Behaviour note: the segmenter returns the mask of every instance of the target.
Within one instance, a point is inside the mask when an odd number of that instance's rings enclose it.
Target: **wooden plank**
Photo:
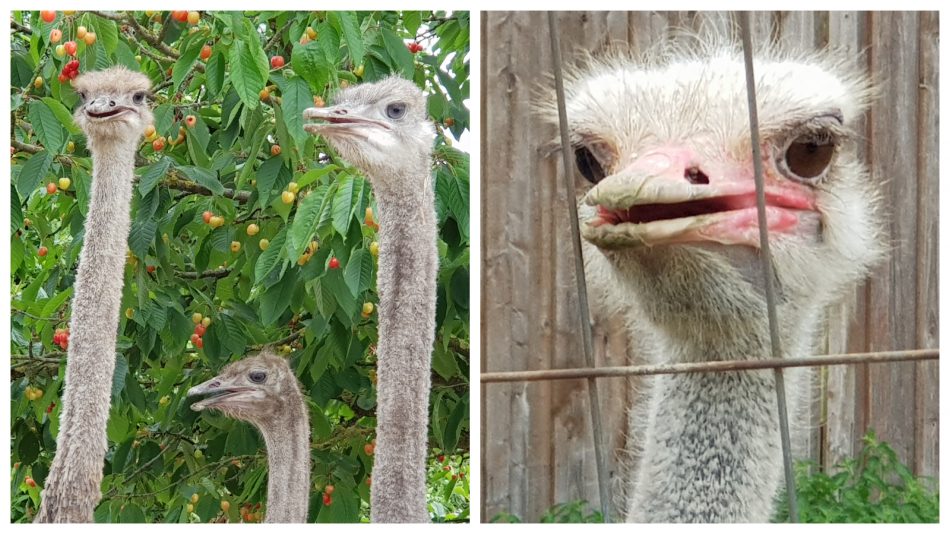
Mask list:
[[[870,34],[871,38],[870,54],[872,71],[880,73],[879,102],[871,112],[872,180],[882,185],[891,217],[887,230],[889,257],[870,280],[870,308],[871,328],[868,332],[870,350],[909,349],[916,345],[916,328],[908,313],[916,308],[916,276],[917,148],[916,116],[918,88],[918,27],[916,13],[876,12],[871,14]],[[876,429],[878,436],[892,446],[903,462],[912,465],[914,454],[915,363],[872,366],[869,372],[870,386],[870,403],[869,426]]]
[[[939,144],[938,138],[939,60],[938,40],[939,34],[939,14],[935,12],[922,12],[920,16],[919,47],[919,76],[917,121],[918,135],[918,162],[917,234],[916,253],[918,261],[917,274],[916,344],[922,348],[935,348],[939,346],[938,317],[938,249],[939,239],[938,228],[939,168],[938,164]],[[917,363],[914,471],[918,474],[935,477],[939,474],[939,375],[937,362]]]
[[[857,366],[841,366],[828,369],[825,394],[825,428],[821,459],[823,467],[831,467],[845,458],[853,457],[864,430],[863,422],[857,415],[863,412],[863,386],[867,365]],[[866,285],[861,284],[843,304],[830,310],[827,346],[828,353],[853,352],[862,352],[867,350],[865,333],[867,293]],[[864,15],[851,12],[834,12],[829,14],[827,43],[852,58],[860,65],[866,64]],[[867,144],[856,143],[857,157],[864,162],[867,158]],[[859,134],[867,137],[866,122],[863,118],[855,125]]]

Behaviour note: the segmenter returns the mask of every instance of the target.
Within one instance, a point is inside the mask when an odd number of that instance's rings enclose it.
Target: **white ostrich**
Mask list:
[[[661,45],[641,58],[619,53],[588,61],[568,73],[565,87],[570,134],[578,170],[593,186],[579,206],[587,278],[594,305],[604,313],[622,315],[651,362],[691,362],[769,358],[770,341],[761,271],[746,88],[741,49],[729,40],[696,41]],[[864,111],[870,95],[869,82],[848,57],[830,51],[795,54],[769,46],[754,54],[767,209],[782,345],[786,358],[812,354],[824,309],[866,274],[883,253],[878,193],[851,147],[852,124]],[[765,371],[667,375],[652,379],[645,406],[630,412],[629,428],[638,459],[624,482],[628,522],[763,522],[769,519],[783,472],[773,372]],[[812,392],[809,370],[786,371],[789,412],[794,423]],[[558,123],[553,94],[544,105],[552,123]]]

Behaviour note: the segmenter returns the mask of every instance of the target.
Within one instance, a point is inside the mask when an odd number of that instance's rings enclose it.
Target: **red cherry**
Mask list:
[[[68,76],[71,80],[76,78],[78,76],[79,72],[75,70],[69,72]]]
[[[66,82],[69,79],[68,76],[62,73],[60,75],[59,73],[58,79],[61,84]]]
[[[56,405],[55,402],[51,402],[47,408],[46,411],[47,414],[50,414],[54,409]]]
[[[64,43],[64,48],[68,55],[73,56],[76,54],[78,47],[76,42],[71,40]]]
[[[193,344],[195,344],[202,338],[197,334],[196,333],[191,335],[190,339]]]
[[[47,23],[50,23],[54,21],[56,17],[56,11],[40,11],[40,15],[43,21]]]
[[[323,504],[326,506],[330,506],[332,503],[332,499],[331,495],[324,493],[323,496]]]
[[[43,246],[40,246],[37,251],[38,256],[43,257],[47,256],[48,251],[47,247]]]
[[[330,269],[337,269],[340,267],[340,263],[338,259],[335,257],[331,257],[331,258],[328,265]]]
[[[200,323],[195,326],[194,333],[195,334],[199,336],[203,336],[204,335],[206,331],[206,327],[202,324],[201,325]]]
[[[56,193],[57,189],[58,189],[56,184],[51,182],[46,185],[46,188],[47,194],[51,195]]]
[[[210,221],[213,216],[213,213],[210,211],[204,211],[202,215],[203,219],[206,224],[211,222]]]
[[[196,348],[201,349],[203,348],[203,340],[200,338],[199,338],[193,343]]]
[[[212,49],[211,46],[206,44],[202,48],[200,52],[200,56],[202,60],[206,60],[210,57],[212,53]]]
[[[275,69],[280,68],[285,65],[285,61],[283,57],[279,55],[270,58],[270,63],[271,67]]]

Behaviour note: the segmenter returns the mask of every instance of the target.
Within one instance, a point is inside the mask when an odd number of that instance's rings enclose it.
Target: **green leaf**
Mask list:
[[[215,52],[209,59],[206,65],[205,73],[206,83],[210,99],[216,97],[221,91],[223,87],[225,78],[226,60],[223,53],[219,52]]]
[[[309,135],[303,128],[303,110],[313,106],[313,96],[307,83],[302,78],[291,78],[282,89],[282,103],[281,108],[288,131],[298,147],[303,147]]]
[[[23,225],[23,212],[21,211],[20,198],[13,184],[11,182],[11,234],[19,230]],[[13,271],[17,270],[14,266]],[[12,240],[16,242],[20,240]]]
[[[344,40],[349,50],[349,54],[354,66],[362,65],[365,48],[356,13],[349,11],[336,12],[330,10],[327,14],[329,19],[334,22],[339,26]]]
[[[270,242],[269,248],[260,255],[255,266],[255,284],[261,284],[264,279],[279,263],[286,236],[286,229],[282,229]]]
[[[82,133],[81,129],[76,124],[72,115],[62,102],[51,97],[42,97],[42,102],[46,104],[53,114],[71,135],[78,135]]]
[[[257,50],[251,47],[261,48],[258,40],[253,42],[237,40],[232,45],[229,64],[231,70],[229,79],[244,104],[250,109],[256,109],[260,102],[259,92],[264,88],[266,81],[257,64]]]
[[[169,158],[164,157],[156,163],[135,170],[140,175],[139,182],[139,193],[144,197],[150,193],[165,175],[172,162]]]
[[[284,160],[276,157],[264,161],[260,166],[257,173],[257,188],[260,198],[260,205],[266,205],[269,201],[276,185],[279,184],[284,185],[290,181],[290,173],[284,164]],[[285,178],[288,182],[283,182]]]
[[[327,61],[321,45],[314,40],[304,45],[294,44],[291,55],[291,63],[292,69],[309,83],[311,89],[318,94],[322,92],[330,77],[331,66]]]
[[[211,326],[219,329],[219,337],[225,349],[232,354],[243,354],[246,346],[246,335],[243,326],[239,320],[229,314],[220,314],[217,324]]]
[[[351,255],[345,270],[344,279],[353,296],[356,297],[362,292],[370,288],[373,280],[373,260],[372,256],[367,249],[360,248]]]
[[[53,152],[59,152],[64,146],[66,137],[63,126],[45,102],[41,101],[34,101],[30,104],[29,111],[29,119],[37,136],[44,147]]]
[[[296,271],[291,270],[285,275],[281,281],[267,290],[261,298],[261,304],[260,308],[261,318],[261,323],[265,326],[272,326],[279,317],[289,306],[294,293],[298,291]]]
[[[191,69],[198,57],[200,50],[204,43],[199,39],[195,39],[188,43],[173,66],[172,75],[172,87],[174,91],[178,90],[180,85],[187,74]]]
[[[116,51],[119,41],[119,34],[116,22],[105,18],[93,16],[88,19],[92,30],[96,33],[97,39],[97,44],[101,44],[107,53],[111,54]]]
[[[47,150],[42,150],[31,157],[26,163],[21,170],[17,184],[17,190],[20,196],[24,198],[28,197],[46,177],[49,172],[53,159],[52,154]]]
[[[310,242],[316,229],[324,195],[312,191],[298,206],[288,234],[287,245],[287,255],[290,259],[299,257]]]
[[[158,221],[151,217],[144,219],[138,219],[132,222],[128,241],[129,247],[136,256],[144,259],[148,252],[149,248],[155,237],[158,226]]]
[[[333,198],[332,213],[332,218],[333,228],[341,235],[345,236],[349,227],[352,218],[354,199],[354,184],[355,180],[349,175],[343,175],[337,182],[338,186]]]
[[[400,71],[403,77],[412,80],[415,68],[413,55],[409,52],[405,43],[390,29],[386,27],[382,27],[380,31],[383,38],[384,45],[392,61],[391,66]]]
[[[176,168],[198,184],[206,188],[216,195],[220,195],[224,193],[224,187],[217,178],[214,172],[199,167],[191,166],[179,166]]]

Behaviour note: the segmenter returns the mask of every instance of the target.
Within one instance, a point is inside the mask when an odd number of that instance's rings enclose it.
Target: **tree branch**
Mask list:
[[[175,271],[175,275],[180,278],[185,279],[195,280],[203,278],[207,278],[218,279],[226,277],[231,273],[230,269],[224,268],[209,270],[200,273],[196,272]]]
[[[22,33],[29,35],[32,35],[33,32],[30,28],[18,23],[11,18],[10,23],[11,23],[11,27],[14,31]]]
[[[163,181],[164,185],[170,188],[208,196],[214,196],[213,192],[198,183],[180,178],[175,171],[170,171],[170,176]],[[227,188],[223,190],[222,196],[232,199],[242,204],[248,201],[252,193],[249,191],[244,191]]]

